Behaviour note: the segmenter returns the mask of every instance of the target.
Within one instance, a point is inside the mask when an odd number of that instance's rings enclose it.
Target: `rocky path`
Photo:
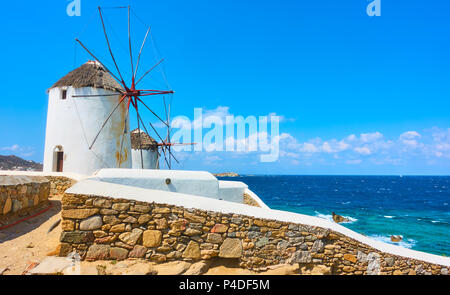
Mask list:
[[[47,233],[51,226],[60,219],[60,214],[61,208],[60,197],[54,197],[49,200],[52,204],[52,208],[41,215],[18,224],[9,228],[0,231],[0,272],[5,275],[12,274],[14,275],[21,274],[30,264],[42,261],[50,252],[55,250],[58,244],[61,231],[61,227],[57,226],[51,231]]]

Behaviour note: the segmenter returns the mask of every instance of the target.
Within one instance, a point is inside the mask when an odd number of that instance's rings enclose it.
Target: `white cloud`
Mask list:
[[[7,151],[11,151],[14,152],[19,150],[20,148],[21,147],[17,144],[15,144],[11,146],[2,147],[1,150]]]
[[[349,141],[351,142],[356,140],[357,138],[355,134],[352,134],[348,136],[343,140]]]
[[[14,145],[2,147],[1,146],[0,151],[9,152],[24,158],[27,158],[33,155],[34,155],[35,152],[33,148],[29,147],[23,147],[17,144],[12,144]]]
[[[354,165],[359,164],[363,161],[360,159],[356,159],[352,160],[346,160],[345,163],[347,164]]]
[[[269,113],[268,115],[268,119],[270,122],[270,117],[274,116],[278,116],[279,120],[280,123],[285,122],[294,122],[297,120],[293,118],[286,118],[285,116],[276,114],[274,111],[273,113]]]
[[[353,149],[355,150],[355,151],[360,154],[365,155],[370,155],[372,153],[370,149],[367,147],[357,147]]]
[[[418,132],[414,131],[408,131],[406,132],[405,132],[400,135],[400,139],[405,140],[410,140],[418,138],[422,137],[421,136]]]
[[[303,149],[302,151],[309,153],[314,153],[319,152],[319,150],[314,144],[310,143],[304,143],[303,145]]]
[[[417,140],[421,138],[421,136],[418,132],[414,131],[408,131],[403,133],[399,136],[400,142],[406,146],[413,148],[420,146],[420,144]]]
[[[321,149],[325,152],[328,153],[333,153],[333,150],[328,142],[324,142],[322,145]]]
[[[301,139],[287,132],[282,133],[278,136],[272,138],[272,141],[278,141],[280,149],[279,154],[279,162],[282,168],[294,168],[299,165],[303,167],[328,166],[349,165],[357,167],[364,164],[365,168],[385,165],[402,167],[411,163],[428,166],[437,165],[450,165],[450,128],[443,129],[433,128],[434,129],[401,132],[389,138],[378,131],[359,134],[351,134],[338,138],[320,138],[320,137]],[[259,164],[259,156],[261,152],[251,153],[245,151],[229,153],[225,156],[218,154],[221,158],[221,162],[229,164],[234,163],[238,165],[245,162],[250,166]],[[255,133],[240,140],[247,145],[251,143],[254,138],[260,138],[268,134]],[[237,139],[227,138],[226,142],[237,143]],[[197,156],[203,158],[207,155],[215,155],[210,153],[205,153],[205,156]]]
[[[383,134],[377,131],[378,132],[370,133],[364,133],[360,135],[360,138],[362,142],[367,143],[373,142],[378,140],[382,138],[383,138]]]
[[[299,142],[292,134],[285,133],[280,136],[280,149],[285,152],[280,154],[287,157],[298,158],[300,154],[304,159],[313,157],[317,160],[321,159],[327,155],[332,156],[332,161],[341,161],[350,164],[358,164],[363,161],[358,160],[354,160],[355,155],[361,155],[369,157],[373,163],[387,163],[398,164],[402,159],[415,156],[419,153],[425,153],[426,149],[431,149],[430,155],[437,157],[443,157],[450,154],[450,130],[436,130],[434,132],[435,143],[431,146],[429,143],[427,146],[419,140],[423,137],[418,131],[408,131],[401,133],[397,139],[392,140],[386,139],[382,133],[378,131],[360,134],[360,135],[351,134],[340,139],[333,138],[325,140],[319,137],[311,139],[305,142]]]

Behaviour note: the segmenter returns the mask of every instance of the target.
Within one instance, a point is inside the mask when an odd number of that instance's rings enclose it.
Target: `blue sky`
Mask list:
[[[0,109],[0,154],[14,154],[40,162],[43,156],[47,103],[46,89],[68,72],[89,59],[81,48],[74,49],[74,38],[78,37],[107,61],[108,56],[96,10],[96,6],[131,5],[142,20],[150,25],[159,50],[157,55],[148,46],[142,68],[148,68],[161,56],[165,58],[164,68],[171,86],[176,92],[173,98],[172,114],[193,117],[194,107],[201,107],[209,113],[255,116],[275,113],[283,118],[280,124],[280,159],[272,163],[259,163],[257,153],[181,153],[182,169],[204,169],[216,172],[225,171],[256,174],[450,174],[450,32],[450,1],[401,0],[391,1],[382,0],[381,17],[369,17],[366,13],[367,0],[275,1],[260,0],[205,1],[93,1],[81,0],[81,16],[68,17],[65,10],[70,1],[55,1],[12,1],[3,4],[4,10],[14,12],[13,16],[0,19],[2,36],[0,77],[4,87],[3,103]],[[128,65],[121,35],[126,37],[126,15],[123,11],[109,10],[104,14],[118,38],[111,37],[122,67]],[[132,46],[138,47],[145,32],[144,25],[136,23],[132,30],[136,37]],[[146,80],[146,85],[165,85],[158,78]]]

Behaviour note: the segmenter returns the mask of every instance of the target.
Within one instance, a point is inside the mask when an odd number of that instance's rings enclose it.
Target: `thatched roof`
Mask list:
[[[131,145],[132,149],[138,150],[139,149],[141,145],[141,149],[146,150],[150,149],[153,150],[157,150],[158,146],[156,140],[151,137],[146,133],[143,131],[136,128],[136,129],[131,132]],[[139,137],[139,131],[140,133],[140,140]]]
[[[97,62],[93,61],[89,61],[76,69],[70,72],[59,80],[50,88],[70,86],[77,88],[88,87],[101,88],[117,92],[122,92],[123,90],[122,86]]]

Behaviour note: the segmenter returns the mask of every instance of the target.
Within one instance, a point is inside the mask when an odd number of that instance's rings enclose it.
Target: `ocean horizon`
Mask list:
[[[450,256],[450,176],[409,175],[258,175],[242,175],[238,177],[221,177],[219,179],[240,181],[245,182],[270,208],[314,216],[332,221],[332,212],[345,217],[350,221],[341,224],[349,229],[377,240],[407,248],[439,255]],[[390,235],[399,235],[403,238],[401,242],[395,243],[390,240]]]

